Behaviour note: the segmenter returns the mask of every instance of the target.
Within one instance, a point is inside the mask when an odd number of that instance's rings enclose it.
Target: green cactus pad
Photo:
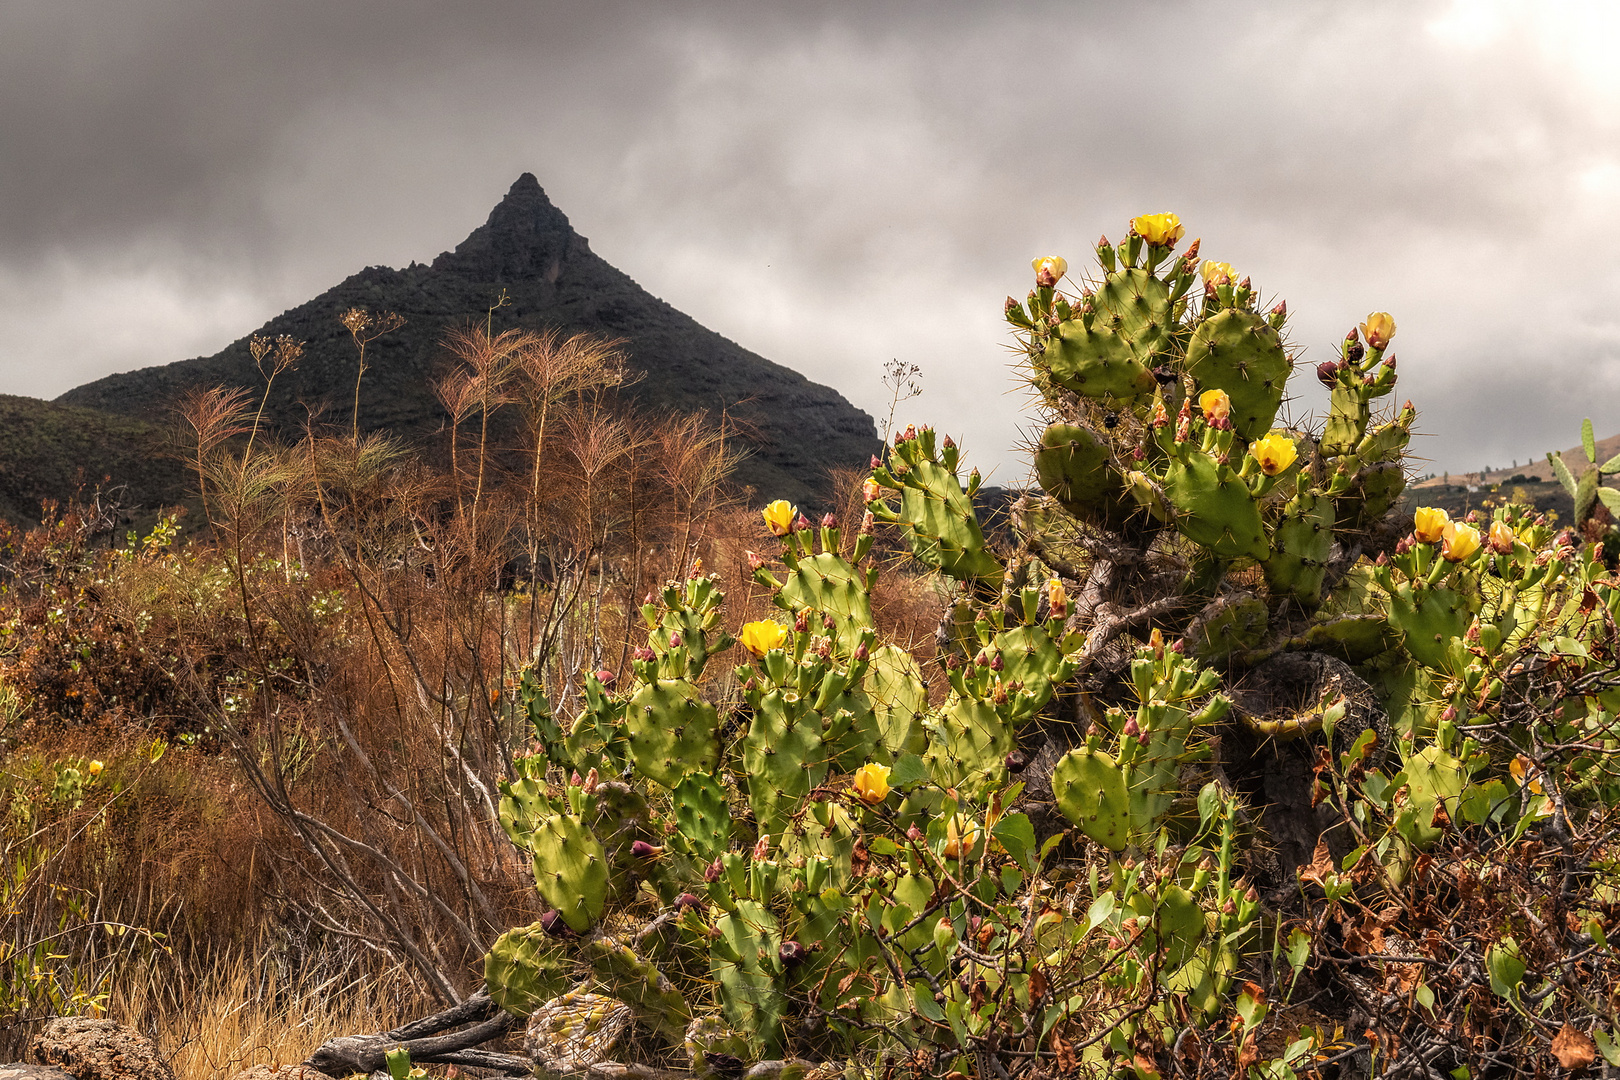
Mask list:
[[[1219,464],[1207,454],[1194,450],[1170,462],[1163,484],[1165,493],[1176,510],[1175,528],[1191,541],[1205,546],[1222,558],[1250,557],[1263,562],[1269,555],[1258,505],[1244,482],[1230,466]]]
[[[995,635],[989,646],[1003,659],[1004,667],[1001,676],[1003,680],[1021,682],[1030,698],[1024,707],[1031,715],[1050,701],[1056,684],[1063,683],[1073,672],[1074,664],[1067,660],[1044,626],[1032,625],[1013,628]],[[1020,721],[1027,717],[1015,716]]]
[[[729,849],[732,826],[732,816],[725,790],[714,775],[702,773],[689,773],[676,784],[670,796],[679,833],[697,857],[708,862]]]
[[[1325,458],[1339,456],[1353,452],[1364,436],[1370,417],[1370,398],[1364,389],[1337,384],[1331,389],[1329,413],[1320,444],[1320,451]]]
[[[1449,670],[1451,643],[1464,635],[1473,618],[1474,608],[1466,597],[1448,588],[1413,588],[1404,585],[1395,589],[1390,596],[1386,614],[1391,626],[1401,632],[1407,652],[1426,667],[1442,670]]]
[[[558,814],[541,820],[530,838],[536,887],[544,899],[556,909],[571,929],[583,934],[601,916],[609,890],[609,867],[602,846],[579,817],[569,814]]]
[[[1079,748],[1069,752],[1055,764],[1051,780],[1054,799],[1059,810],[1087,836],[1115,852],[1124,850],[1129,841],[1131,816],[1126,773],[1110,755],[1101,751]]]
[[[485,981],[488,994],[500,1007],[517,1016],[526,1017],[545,1001],[556,996],[571,980],[572,963],[554,938],[543,930],[539,922],[505,932],[497,940],[485,959]]]
[[[1138,358],[1129,339],[1108,327],[1099,318],[1089,330],[1080,319],[1060,323],[1047,341],[1045,350],[1037,362],[1057,385],[1083,396],[1100,399],[1112,398],[1127,401],[1151,390],[1155,382],[1148,370]]]
[[[1369,530],[1377,525],[1397,502],[1406,489],[1406,479],[1403,465],[1399,462],[1381,462],[1358,471],[1349,491],[1336,500],[1336,514],[1339,529],[1350,531]]]
[[[1414,754],[1405,761],[1403,770],[1407,781],[1408,800],[1397,816],[1396,827],[1414,845],[1425,848],[1439,838],[1444,826],[1435,823],[1436,809],[1443,805],[1449,818],[1460,818],[1458,801],[1471,773],[1462,761],[1438,746],[1430,746]]]
[[[1205,913],[1191,893],[1177,885],[1168,884],[1158,897],[1154,913],[1154,923],[1159,946],[1165,950],[1164,968],[1173,971],[1181,967],[1193,957],[1206,932]]]
[[[643,685],[625,705],[625,722],[631,759],[639,772],[666,787],[672,787],[690,772],[712,772],[719,762],[718,717],[715,708],[703,700],[696,686],[682,678]]]
[[[1264,638],[1269,623],[1266,603],[1248,592],[1239,592],[1220,597],[1208,604],[1195,618],[1184,635],[1189,655],[1203,664],[1222,664],[1235,653],[1240,654],[1258,645]]]
[[[1133,354],[1147,368],[1155,367],[1172,342],[1174,325],[1170,284],[1145,268],[1122,268],[1108,275],[1091,299],[1096,312],[1094,326],[1105,327],[1129,342]]]
[[[823,717],[778,689],[757,698],[754,718],[743,744],[743,763],[749,777],[749,799],[761,832],[779,837],[806,795],[826,778],[828,767],[823,741]]]
[[[1071,515],[1107,527],[1117,527],[1134,505],[1126,499],[1121,474],[1110,464],[1111,450],[1109,444],[1090,429],[1076,424],[1057,423],[1049,426],[1043,434],[1034,456],[1037,479],[1043,490],[1054,497]]]
[[[588,942],[584,951],[596,980],[603,990],[630,1008],[639,1021],[674,1044],[682,1041],[691,1016],[687,1001],[657,967],[626,945],[611,937],[600,937]]]
[[[497,809],[498,818],[503,829],[514,843],[525,850],[529,849],[531,835],[539,822],[555,813],[555,808],[545,793],[545,783],[534,777],[524,777],[516,781],[502,781],[499,785],[500,797]]]
[[[891,644],[873,650],[869,667],[863,681],[863,688],[871,704],[880,740],[891,755],[921,752],[926,740],[921,718],[927,709],[927,688],[915,659],[905,650]]]
[[[938,716],[925,721],[931,738],[923,757],[936,784],[943,788],[956,788],[974,798],[1006,783],[1005,757],[1015,746],[1012,728],[990,703],[965,699],[953,694]]]
[[[791,613],[807,610],[832,617],[836,643],[841,655],[848,656],[858,645],[862,631],[873,626],[870,595],[866,583],[866,574],[834,552],[823,552],[813,556],[796,558],[785,576],[777,597],[778,603]]]
[[[645,796],[621,781],[599,782],[587,803],[583,816],[584,821],[601,844],[607,856],[610,870],[610,888],[614,895],[624,896],[640,878],[644,862],[634,856],[632,849],[636,841],[653,842],[655,837],[651,827],[651,812]]]
[[[782,1039],[781,1021],[786,1001],[779,956],[781,937],[777,920],[765,906],[753,900],[739,900],[735,911],[721,915],[714,926],[718,933],[710,945],[711,975],[719,985],[722,1012],[732,1028],[747,1035],[755,1055],[781,1056]]]
[[[1247,441],[1259,438],[1271,430],[1292,367],[1278,334],[1260,314],[1235,308],[1221,311],[1199,325],[1188,344],[1185,367],[1202,389],[1225,390],[1231,402],[1230,420],[1236,433]]]
[[[1271,541],[1272,554],[1264,565],[1266,580],[1275,592],[1290,596],[1307,610],[1314,610],[1321,602],[1322,587],[1334,538],[1334,501],[1327,496],[1301,492],[1287,504]]]
[[[1002,565],[988,549],[974,509],[956,474],[939,463],[925,459],[919,461],[905,473],[899,516],[917,560],[959,579],[983,579],[998,586],[1003,572]]]

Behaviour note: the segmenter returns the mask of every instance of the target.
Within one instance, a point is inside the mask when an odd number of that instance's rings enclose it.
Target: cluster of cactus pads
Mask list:
[[[501,786],[500,823],[532,861],[546,918],[501,937],[485,964],[490,993],[510,1011],[540,1017],[538,1060],[594,1066],[627,1024],[687,1056],[694,1074],[733,1079],[760,1062],[863,1074],[910,1061],[919,1074],[1007,1078],[1001,1055],[1058,1054],[1105,1074],[1117,1063],[1140,1076],[1188,1024],[1209,1026],[1209,1040],[1247,1036],[1259,1005],[1231,993],[1247,953],[1276,954],[1240,834],[1257,828],[1211,736],[1233,723],[1265,735],[1336,738],[1344,776],[1378,775],[1388,831],[1366,816],[1362,849],[1399,878],[1450,819],[1514,825],[1540,804],[1503,799],[1515,776],[1491,765],[1465,724],[1500,698],[1515,650],[1554,623],[1574,637],[1571,589],[1612,613],[1620,604],[1595,556],[1581,559],[1534,514],[1506,507],[1490,523],[1453,522],[1438,510],[1396,520],[1413,407],[1374,417],[1396,380],[1390,316],[1374,313],[1313,371],[1329,392],[1329,415],[1315,428],[1279,418],[1294,360],[1284,336],[1288,314],[1225,264],[1200,262],[1172,214],[1137,218],[1122,244],[1097,243],[1098,272],[1066,293],[1063,259],[1037,259],[1035,289],[1005,307],[1047,423],[1032,450],[1038,487],[1016,501],[1008,536],[988,537],[975,507],[978,472],[962,480],[958,446],[927,428],[904,430],[864,484],[868,515],[852,538],[830,516],[816,526],[782,502],[764,511],[780,557],[753,559],[753,581],[771,592],[781,616],[725,632],[719,579],[708,575],[669,585],[642,608],[648,636],[625,673],[587,676],[579,714],[560,724],[533,678],[522,689],[539,747]],[[874,539],[886,527],[953,591],[932,661],[942,672],[932,696],[919,659],[881,636],[873,617]],[[1283,715],[1244,703],[1272,660],[1294,653],[1324,656],[1361,694],[1305,696]],[[728,682],[708,669],[734,646],[746,657]],[[1591,764],[1580,782],[1612,789],[1620,780]],[[1620,702],[1602,698],[1582,714],[1610,718]]]

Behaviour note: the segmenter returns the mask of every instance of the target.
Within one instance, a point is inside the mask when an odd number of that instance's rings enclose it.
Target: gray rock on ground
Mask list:
[[[0,1080],[76,1080],[72,1075],[52,1066],[22,1064],[0,1064]]]
[[[75,1080],[176,1080],[172,1068],[161,1058],[152,1042],[139,1032],[110,1020],[81,1017],[61,1017],[50,1021],[30,1043],[29,1052],[41,1065],[57,1067]],[[23,1073],[18,1080],[47,1080],[49,1074],[32,1076]]]

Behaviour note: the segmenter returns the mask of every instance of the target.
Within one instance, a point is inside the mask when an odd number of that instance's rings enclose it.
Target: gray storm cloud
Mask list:
[[[1291,306],[1293,343],[1315,359],[1372,309],[1396,313],[1402,392],[1419,406],[1431,468],[1461,472],[1568,445],[1588,413],[1604,434],[1620,429],[1620,258],[1616,254],[1620,85],[1598,47],[1620,28],[1603,4],[1258,4],[870,5],[422,3],[126,3],[10,3],[0,17],[0,392],[51,396],[98,375],[211,352],[364,265],[424,261],[462,239],[521,171],[531,170],[603,256],[706,325],[845,393],[881,418],[890,411],[880,366],[893,356],[923,367],[925,393],[897,416],[949,429],[999,478],[1014,480],[1023,398],[1007,367],[1000,301],[1028,290],[1032,255],[1061,253],[1079,270],[1100,231],[1117,237],[1132,214],[1175,209],[1209,256],[1233,263]],[[1297,415],[1316,404],[1303,378]]]

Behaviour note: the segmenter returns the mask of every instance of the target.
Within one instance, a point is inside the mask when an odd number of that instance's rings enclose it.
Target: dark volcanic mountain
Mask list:
[[[328,405],[326,420],[348,426],[357,356],[338,315],[351,307],[399,312],[407,325],[369,345],[360,405],[361,426],[415,438],[438,431],[447,418],[428,385],[448,364],[441,343],[447,331],[482,318],[504,288],[512,304],[494,313],[495,327],[555,328],[625,339],[630,364],[642,377],[625,392],[643,408],[728,415],[746,435],[737,444],[750,453],[738,473],[761,497],[816,501],[829,467],[862,465],[879,446],[872,419],[837,392],[730,342],[657,298],[595,254],[546,196],[534,176],[525,172],[480,227],[453,251],[403,270],[369,267],[326,292],[270,321],[257,333],[290,336],[308,343],[300,367],[278,379],[265,415],[289,433],[303,429],[311,405]],[[215,355],[103,378],[63,394],[57,403],[140,417],[159,417],[190,387],[223,383],[263,390],[245,337]]]

